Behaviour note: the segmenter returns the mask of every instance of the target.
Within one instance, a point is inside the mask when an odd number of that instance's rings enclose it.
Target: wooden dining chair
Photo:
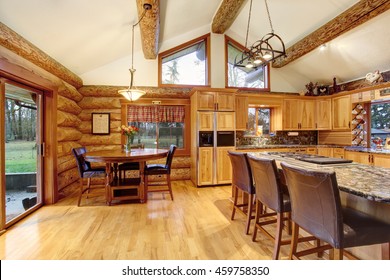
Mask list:
[[[386,247],[387,253],[384,257],[388,259],[390,257],[388,251],[390,244],[390,224],[385,223],[359,211],[341,205],[340,195],[335,172],[331,171],[310,170],[295,166],[282,162],[281,165],[285,174],[291,201],[293,229],[293,233],[290,254],[290,259],[297,258],[322,250],[331,249],[330,258],[335,259],[343,259],[343,250],[346,248],[377,244],[382,244],[382,248]],[[327,244],[317,248],[298,251],[297,242],[300,227]]]
[[[105,168],[93,168],[91,167],[91,163],[87,161],[84,159],[84,155],[86,152],[86,148],[84,147],[80,147],[78,148],[74,148],[73,147],[72,152],[76,160],[77,165],[79,174],[80,176],[80,189],[77,206],[80,206],[81,199],[83,194],[86,192],[89,194],[91,187],[90,189],[91,183],[91,178],[101,177],[105,177],[106,176],[106,172]],[[86,178],[87,180],[87,185],[85,189],[84,188],[83,180]]]
[[[150,192],[166,192],[168,191],[171,197],[171,200],[173,200],[173,194],[171,186],[171,180],[170,176],[171,172],[171,167],[175,151],[178,146],[171,144],[166,160],[166,164],[146,164],[144,171],[144,180],[146,196]],[[165,177],[165,181],[161,182],[151,183],[148,177],[151,175],[162,175]],[[165,186],[168,188],[161,188],[161,186]]]
[[[126,172],[129,171],[134,170],[134,171],[138,170],[138,171],[140,170],[140,166],[139,162],[125,162],[127,163],[122,163],[118,165],[119,177],[119,179],[121,182],[123,177],[123,181],[126,177]],[[144,149],[144,144],[142,143],[138,144],[132,144],[131,147],[133,149]]]

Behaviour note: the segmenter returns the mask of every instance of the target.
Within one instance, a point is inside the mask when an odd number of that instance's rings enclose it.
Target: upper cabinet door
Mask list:
[[[236,96],[236,130],[245,130],[247,129],[248,117],[248,97],[244,96]]]
[[[332,122],[331,115],[332,117],[331,103],[331,99],[322,99],[320,100],[316,100],[316,128],[319,130],[328,130],[332,129]]]
[[[283,102],[283,128],[287,130],[288,129],[297,129],[299,128],[298,109],[298,102],[301,100],[293,99],[285,99]]]
[[[229,93],[224,93],[220,92],[218,93],[217,94],[217,101],[216,99],[217,105],[215,106],[217,106],[216,110],[219,111],[234,111],[235,107],[235,98],[233,94]]]
[[[336,97],[332,99],[332,113],[333,125],[333,129],[338,130],[347,130],[351,128],[351,102],[350,95],[344,95],[346,96]]]
[[[199,131],[213,131],[214,129],[214,112],[198,112],[198,121]]]
[[[233,112],[218,112],[217,115],[217,131],[231,131],[235,129],[235,113]]]
[[[215,104],[216,102],[215,93],[211,92],[198,92],[197,105],[198,105],[197,109],[200,110],[209,110],[214,111],[216,108]]]
[[[305,130],[314,129],[315,129],[315,101],[313,100],[300,100],[300,102],[298,102],[299,124],[299,129]]]
[[[308,130],[315,129],[315,100],[289,99],[285,99],[283,102],[283,125],[284,129],[304,130]]]

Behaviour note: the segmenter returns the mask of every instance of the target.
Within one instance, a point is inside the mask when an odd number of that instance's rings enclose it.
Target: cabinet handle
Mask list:
[[[317,130],[317,124],[316,122],[315,127]]]
[[[349,120],[348,124],[348,128],[351,128],[351,122]]]

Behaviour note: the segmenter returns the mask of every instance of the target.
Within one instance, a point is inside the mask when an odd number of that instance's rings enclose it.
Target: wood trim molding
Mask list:
[[[390,1],[386,0],[362,0],[357,3],[324,25],[307,36],[290,47],[286,51],[286,57],[281,57],[277,59],[272,63],[272,67],[276,68],[280,68],[301,57],[323,44],[328,42],[360,25],[386,11],[390,8]]]
[[[137,1],[138,19],[144,11],[143,5],[147,2],[153,2],[151,10],[147,11],[143,19],[140,23],[140,29],[142,45],[144,56],[147,59],[156,59],[158,53],[159,47],[159,42],[160,20],[160,5],[159,0],[152,1],[138,0]]]
[[[72,85],[76,88],[80,88],[83,83],[80,77],[79,77],[64,66],[58,62],[31,43],[2,23],[0,21],[0,45],[1,45],[15,53],[61,79]]]
[[[213,16],[212,27],[212,31],[213,33],[222,34],[226,32],[230,27],[236,18],[240,11],[243,6],[244,2],[246,2],[246,0],[223,0],[220,5],[214,17]]]

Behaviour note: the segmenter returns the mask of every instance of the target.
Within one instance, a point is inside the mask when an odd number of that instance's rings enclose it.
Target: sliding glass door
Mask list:
[[[2,208],[1,213],[3,227],[13,223],[39,207],[42,203],[42,194],[43,138],[42,99],[44,95],[38,90],[4,80],[2,82],[2,94],[1,101],[4,109],[3,113],[4,123],[1,134],[2,138],[3,151],[1,168],[3,185],[1,190]]]

